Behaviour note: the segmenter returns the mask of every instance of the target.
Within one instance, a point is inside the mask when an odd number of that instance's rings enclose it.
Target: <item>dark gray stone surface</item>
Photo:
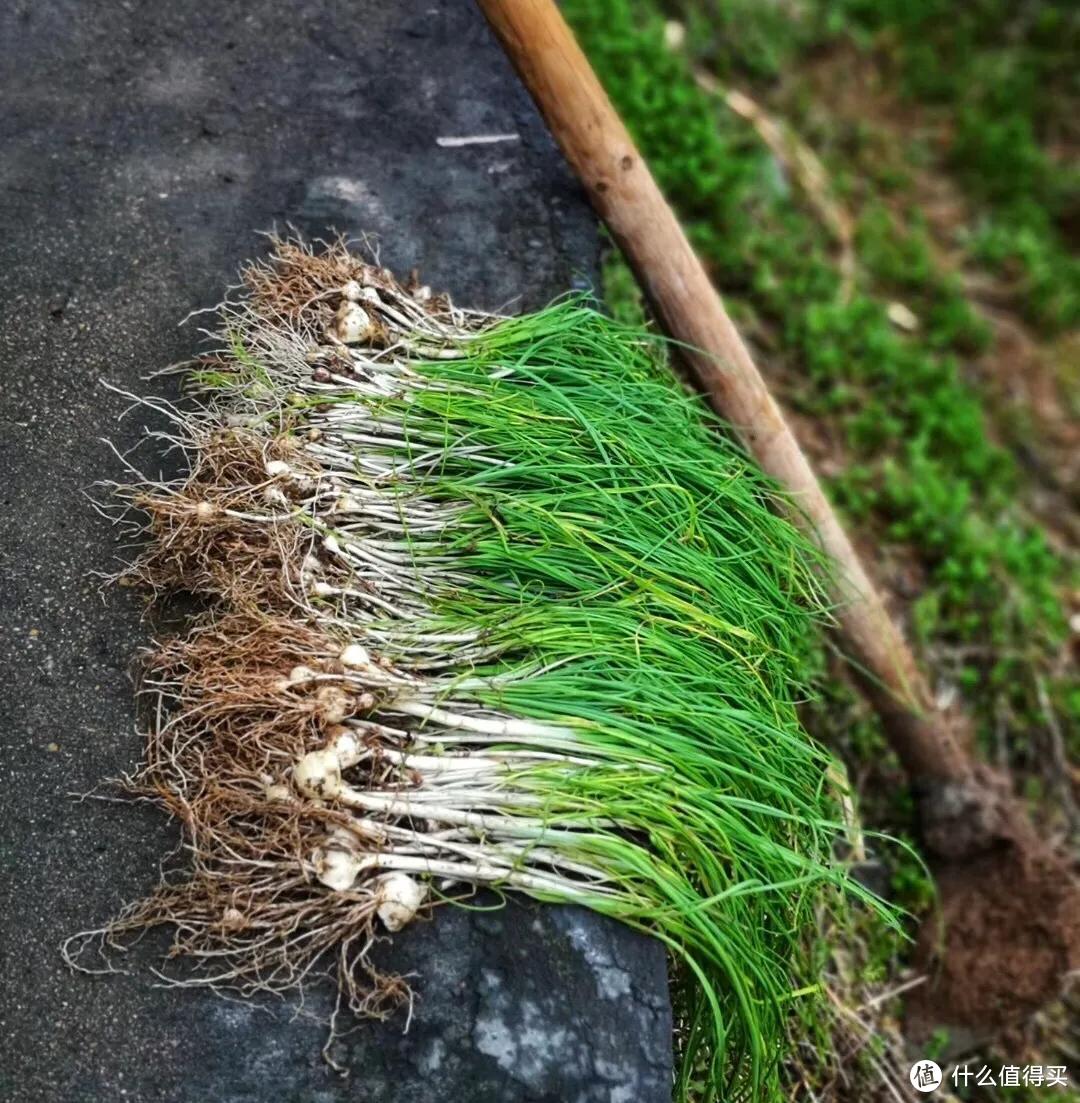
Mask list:
[[[2,716],[0,1096],[4,1101],[340,1101],[563,1101],[645,1103],[669,1098],[670,1026],[660,947],[616,925],[577,911],[518,906],[496,913],[443,912],[399,938],[397,963],[418,973],[416,1014],[407,1036],[401,1022],[362,1026],[337,1049],[352,1076],[340,1080],[319,1059],[324,1029],[314,1021],[193,992],[156,988],[150,970],[163,943],[150,939],[131,954],[129,975],[97,980],[68,974],[57,955],[62,936],[103,919],[150,887],[173,833],[153,809],[69,799],[134,764],[139,752],[126,665],[146,632],[132,603],[116,592],[99,593],[94,571],[108,570],[116,551],[108,525],[87,506],[81,489],[116,468],[98,437],[129,447],[141,433],[138,415],[117,423],[125,401],[97,385],[100,378],[137,391],[141,373],[191,354],[197,335],[175,323],[192,308],[210,305],[259,243],[252,231],[291,221],[310,233],[336,228],[380,233],[384,261],[403,270],[418,264],[427,280],[469,305],[537,304],[595,268],[596,238],[590,215],[499,52],[469,2],[147,3],[34,0],[0,5],[0,366]],[[442,149],[436,136],[511,131],[522,138],[500,145]]]

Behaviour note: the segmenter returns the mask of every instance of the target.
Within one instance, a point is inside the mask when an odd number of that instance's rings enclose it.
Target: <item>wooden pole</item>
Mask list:
[[[807,460],[679,224],[553,0],[477,0],[481,8],[537,104],[554,137],[637,276],[661,324],[671,336],[688,346],[684,356],[702,391],[760,464],[792,497],[799,512],[836,565],[838,620],[847,650],[911,780],[935,785],[969,783],[974,766],[954,730],[936,707],[912,653],[869,578]]]

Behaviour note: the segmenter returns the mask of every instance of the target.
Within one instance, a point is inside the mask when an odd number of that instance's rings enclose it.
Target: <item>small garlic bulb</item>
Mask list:
[[[356,303],[346,299],[341,304],[335,316],[334,332],[338,339],[345,344],[359,343],[370,337],[375,330],[370,317],[366,311]]]
[[[379,903],[377,909],[378,916],[388,930],[392,932],[398,931],[412,920],[426,897],[426,886],[406,874],[399,872],[392,872],[379,877]]]
[[[311,681],[318,677],[318,672],[304,665],[297,665],[291,669],[288,676],[278,681],[275,685],[275,689],[279,692],[286,692]]]
[[[371,661],[368,651],[361,644],[353,643],[345,647],[340,654],[339,659],[344,666],[358,668],[364,668],[369,666]]]
[[[343,785],[341,774],[341,764],[337,754],[332,748],[307,753],[294,765],[292,775],[293,784],[305,796],[316,799],[333,799],[341,792]]]
[[[329,731],[330,741],[325,749],[332,752],[336,755],[340,769],[346,769],[357,764],[364,756],[364,751],[354,732],[341,724]]]
[[[315,708],[318,719],[325,725],[334,725],[339,724],[352,712],[354,705],[353,699],[341,687],[334,685],[324,685],[315,693]]]
[[[265,465],[265,470],[267,475],[272,478],[278,478],[290,476],[292,474],[292,470],[289,464],[282,460],[270,460]]]
[[[312,856],[316,878],[324,885],[336,891],[347,891],[351,889],[363,867],[362,862],[352,850],[332,845],[316,848]]]

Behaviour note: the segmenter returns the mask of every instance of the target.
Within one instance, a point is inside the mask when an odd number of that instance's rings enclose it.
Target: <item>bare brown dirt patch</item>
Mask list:
[[[968,860],[942,863],[935,870],[940,896],[940,923],[924,922],[915,964],[930,973],[930,982],[913,993],[907,1005],[908,1033],[912,1038],[924,1038],[942,1026],[960,1043],[977,1042],[1027,1019],[1046,1003],[1061,995],[1068,974],[1080,966],[1080,890],[1070,863],[1048,851],[1045,844],[1026,823],[1008,823],[995,846]]]

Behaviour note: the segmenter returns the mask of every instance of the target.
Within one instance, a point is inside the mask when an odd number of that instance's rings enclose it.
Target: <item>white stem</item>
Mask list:
[[[482,831],[505,835],[540,839],[545,837],[552,828],[577,828],[586,829],[594,827],[610,828],[614,824],[606,820],[582,821],[532,818],[472,812],[453,807],[430,805],[419,807],[406,797],[392,796],[359,790],[351,786],[343,785],[335,794],[335,799],[349,807],[400,817],[413,817],[475,828]]]
[[[391,850],[377,855],[372,855],[366,861],[370,868],[420,873],[480,883],[503,884],[528,891],[563,897],[572,900],[616,894],[616,890],[600,886],[586,889],[565,878],[509,869],[481,861],[471,863],[450,861],[397,854]]]
[[[510,717],[497,719],[472,716],[453,712],[418,701],[399,698],[392,704],[392,710],[437,724],[447,728],[473,732],[507,740],[548,738],[576,742],[576,736],[573,730]]]

